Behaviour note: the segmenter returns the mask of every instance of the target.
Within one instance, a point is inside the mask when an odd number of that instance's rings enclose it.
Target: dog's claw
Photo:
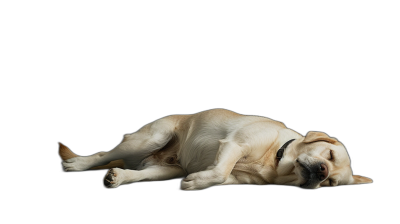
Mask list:
[[[116,180],[117,174],[117,172],[113,169],[115,168],[113,168],[109,170],[106,175],[103,182],[106,187],[109,188],[113,188],[119,186],[119,185]]]

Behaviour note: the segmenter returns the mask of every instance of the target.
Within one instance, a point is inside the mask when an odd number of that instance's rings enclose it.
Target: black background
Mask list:
[[[40,102],[45,102],[46,110],[32,109],[51,124],[45,166],[49,173],[50,186],[42,188],[41,198],[63,220],[67,213],[89,221],[95,218],[115,220],[123,218],[134,221],[144,217],[150,220],[190,222],[215,219],[235,221],[240,220],[263,222],[273,218],[298,220],[329,219],[340,219],[348,215],[361,220],[376,215],[375,209],[386,195],[378,189],[384,184],[376,150],[380,147],[377,128],[386,118],[376,114],[379,108],[385,108],[381,95],[379,76],[387,62],[382,60],[380,28],[372,19],[361,20],[356,16],[342,21],[327,19],[320,23],[314,18],[301,23],[294,19],[277,24],[266,19],[259,23],[221,23],[198,21],[183,24],[183,17],[173,21],[156,20],[148,26],[139,21],[128,24],[119,22],[124,19],[119,17],[110,23],[107,17],[89,17],[73,22],[71,16],[57,21],[52,32],[40,41],[28,44],[42,53],[36,56],[31,68],[43,74],[51,74],[51,84],[45,84],[46,88],[38,88]],[[164,116],[175,114],[190,114],[214,108],[224,108],[243,114],[265,116],[282,122],[288,127],[304,135],[309,131],[322,131],[344,143],[350,157],[353,173],[369,177],[375,183],[356,186],[343,186],[310,190],[281,186],[222,186],[194,192],[179,191],[180,180],[131,184],[114,189],[104,189],[102,179],[106,171],[89,171],[78,173],[63,173],[57,151],[59,141],[79,155],[84,156],[113,149],[121,141],[124,134],[134,132],[146,124]],[[36,76],[36,80],[50,81],[48,77]],[[41,125],[43,120],[38,118],[37,125]]]

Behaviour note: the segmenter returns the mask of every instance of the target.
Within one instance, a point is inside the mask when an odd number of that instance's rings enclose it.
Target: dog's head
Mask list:
[[[326,134],[322,132],[308,132],[306,136],[300,139],[295,140],[289,145],[285,151],[284,157],[279,163],[277,171],[280,177],[280,181],[289,180],[289,175],[295,178],[289,183],[304,188],[312,189],[324,186],[331,186],[355,184],[372,183],[372,179],[352,174],[352,170],[350,164],[350,158],[344,145],[335,138],[330,137]]]

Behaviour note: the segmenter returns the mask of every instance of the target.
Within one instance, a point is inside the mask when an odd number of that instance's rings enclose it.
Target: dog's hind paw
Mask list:
[[[63,168],[66,171],[81,171],[86,170],[91,167],[87,165],[87,158],[83,157],[75,157],[66,160],[62,162]]]
[[[108,188],[115,188],[122,184],[122,173],[118,171],[122,169],[116,168],[111,168],[113,169],[109,169],[109,170],[105,176],[104,179],[104,185]]]

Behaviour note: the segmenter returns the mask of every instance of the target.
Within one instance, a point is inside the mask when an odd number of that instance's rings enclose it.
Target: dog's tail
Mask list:
[[[59,154],[63,161],[72,158],[80,156],[74,153],[66,146],[59,142]],[[123,170],[124,164],[122,159],[120,160],[116,160],[112,161],[106,165],[98,166],[90,168],[90,170],[106,169],[115,168],[122,168]]]

